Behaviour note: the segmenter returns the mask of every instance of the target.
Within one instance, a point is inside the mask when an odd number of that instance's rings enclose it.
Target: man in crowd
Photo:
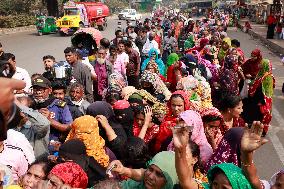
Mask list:
[[[132,48],[132,42],[129,40],[124,43],[125,44],[125,48],[127,55],[128,53],[129,58],[129,62],[127,65],[126,73],[127,75],[128,85],[133,86],[137,88],[139,87],[139,81],[140,67],[140,63],[141,59],[140,58],[139,53]]]

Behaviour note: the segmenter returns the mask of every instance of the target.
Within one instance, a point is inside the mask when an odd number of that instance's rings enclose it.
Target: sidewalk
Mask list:
[[[284,40],[282,39],[266,39],[267,29],[267,25],[256,24],[256,23],[250,21],[250,22],[252,29],[247,32],[254,37],[259,39],[275,53],[279,54],[280,56],[284,55]],[[244,26],[246,21],[248,21],[248,19],[241,19],[239,22],[239,28],[242,29],[243,29]]]

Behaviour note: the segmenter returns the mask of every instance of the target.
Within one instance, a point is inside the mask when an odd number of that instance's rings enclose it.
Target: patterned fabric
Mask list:
[[[153,126],[148,128],[144,138],[144,142],[147,143],[148,143],[157,136],[157,135],[159,131],[159,125],[153,125]],[[133,135],[137,137],[140,133],[142,128],[140,127],[139,126],[136,120],[134,120],[133,129]]]
[[[156,94],[162,94],[164,95],[166,100],[169,100],[171,96],[171,92],[168,89],[164,83],[158,75],[147,70],[145,70],[141,76],[140,82],[146,82],[151,83],[154,89]]]
[[[113,106],[113,109],[120,110],[125,109],[130,107],[130,103],[128,101],[124,100],[119,100],[115,102]]]
[[[85,115],[74,120],[74,121],[71,126],[71,130],[66,140],[77,138],[83,141],[85,145],[87,150],[86,151],[88,155],[94,157],[94,159],[96,159],[98,163],[105,167],[107,167],[109,163],[109,159],[108,155],[106,155],[104,147],[105,147],[105,140],[99,135],[99,131],[98,122],[94,117],[87,115]]]
[[[121,95],[123,99],[128,100],[129,97],[133,94],[137,92],[137,89],[135,87],[131,86],[126,86],[128,87],[124,87],[122,90],[122,91]]]
[[[150,50],[148,54],[149,56],[150,57],[145,60],[144,61],[142,64],[141,69],[142,73],[146,68],[147,66],[150,61],[152,54],[154,54],[155,52],[156,56],[155,63],[156,63],[159,69],[160,74],[164,76],[165,76],[165,66],[162,60],[160,59],[159,59],[158,55],[158,51],[154,48],[150,49]]]
[[[64,183],[65,184],[67,184],[74,188],[86,188],[88,183],[88,177],[86,173],[84,171],[78,164],[71,162],[67,162],[65,163],[57,164],[50,172],[50,174],[52,174],[56,176],[61,179]]]
[[[212,166],[208,172],[207,176],[209,181],[209,185],[207,183],[205,186],[206,189],[212,188],[210,186],[211,186],[214,179],[213,177],[216,170],[221,169],[224,173],[228,179],[232,187],[232,189],[252,189],[252,187],[250,183],[244,174],[244,173],[242,170],[242,169],[231,163],[223,163],[221,164],[220,164]]]

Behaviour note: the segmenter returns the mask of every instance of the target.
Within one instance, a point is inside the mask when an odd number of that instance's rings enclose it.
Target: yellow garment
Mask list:
[[[17,185],[11,185],[3,188],[6,189],[21,189],[23,188]]]
[[[66,140],[66,141],[72,139],[77,138],[84,142],[88,156],[93,156],[95,160],[96,159],[98,163],[105,167],[107,167],[109,163],[109,157],[105,152],[104,145],[105,147],[105,140],[99,135],[99,131],[98,122],[93,116],[85,115],[74,120],[74,121],[71,126],[71,130]]]
[[[94,55],[92,55],[88,57],[89,61],[92,62],[96,60],[96,56]]]

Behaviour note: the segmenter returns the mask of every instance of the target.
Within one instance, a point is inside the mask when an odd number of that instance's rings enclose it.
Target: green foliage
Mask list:
[[[34,25],[36,20],[36,18],[34,16],[21,14],[22,15],[16,15],[0,16],[0,28],[11,28],[25,26]]]
[[[30,13],[32,5],[37,1],[35,0],[0,0],[0,15],[20,14]]]

